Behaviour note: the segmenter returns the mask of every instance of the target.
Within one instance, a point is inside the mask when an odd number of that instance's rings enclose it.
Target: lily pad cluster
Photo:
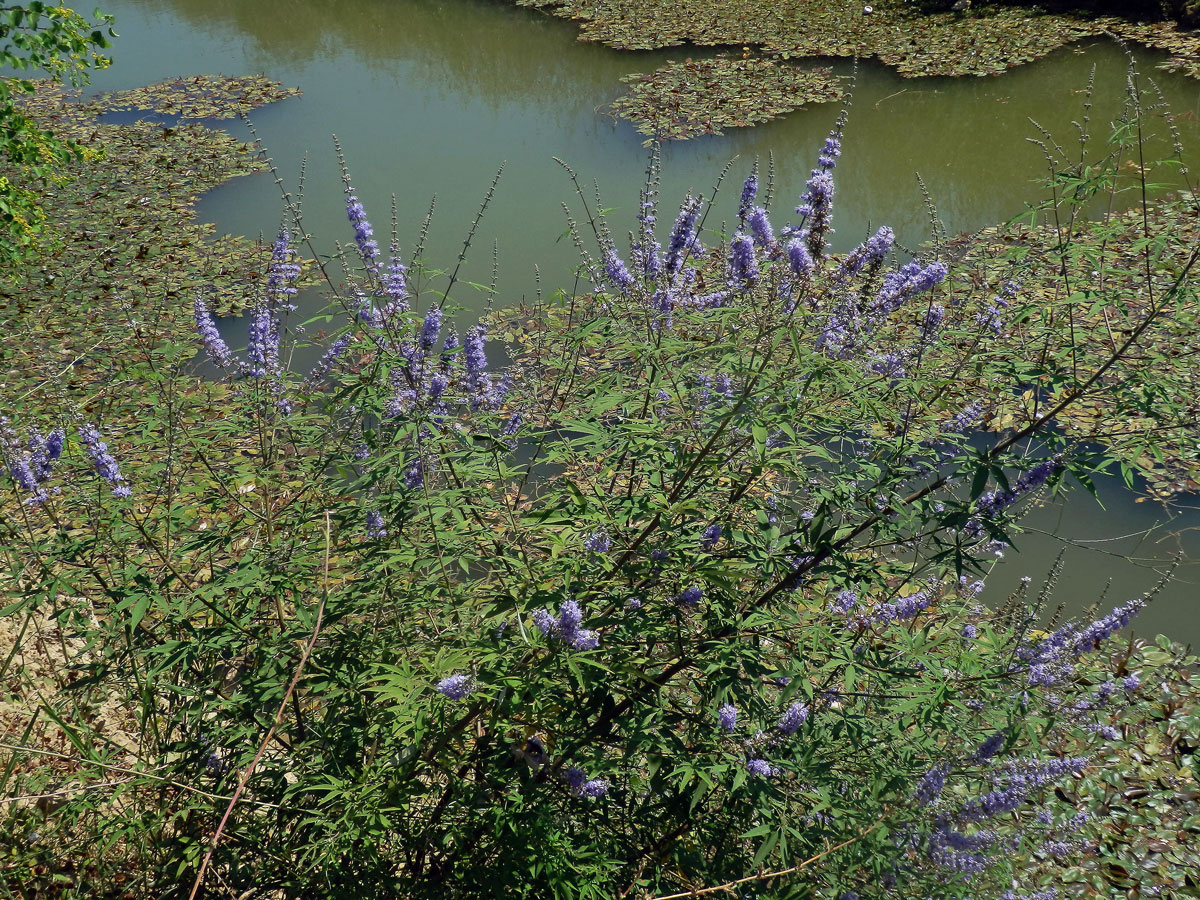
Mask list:
[[[197,75],[164,81],[138,88],[100,95],[86,104],[87,110],[100,114],[129,110],[145,110],[182,119],[230,119],[270,103],[300,95],[300,90],[286,88],[262,76],[233,76]]]
[[[907,77],[973,75],[993,75],[1043,56],[1071,42],[1107,33],[1170,51],[1174,56],[1167,66],[1200,77],[1200,36],[1169,23],[1138,24],[1118,17],[1051,13],[1038,9],[976,3],[966,12],[924,13],[905,0],[719,0],[693,0],[685,4],[656,0],[513,0],[519,5],[540,8],[579,23],[582,40],[597,41],[618,49],[645,50],[689,44],[700,46],[751,46],[780,57],[875,57]]]
[[[740,58],[720,56],[710,59],[670,62],[649,74],[636,73],[621,79],[630,85],[629,92],[612,105],[616,114],[633,122],[639,132],[659,140],[682,140],[705,134],[722,134],[726,128],[748,126],[771,120],[806,104],[836,101],[845,96],[840,83],[827,67],[806,69],[760,57]]]
[[[1147,24],[1120,23],[1113,28],[1114,32],[1125,39],[1142,43],[1168,52],[1172,55],[1158,66],[1165,71],[1183,74],[1193,78],[1200,78],[1200,32],[1182,29],[1174,25],[1161,23]]]
[[[1094,848],[1065,870],[1052,865],[1055,846],[1043,847],[1038,856],[1044,862],[1029,874],[1029,884],[1058,885],[1079,898],[1151,897],[1139,889],[1149,885],[1159,886],[1159,897],[1195,897],[1200,889],[1195,850],[1200,837],[1200,657],[1160,636],[1152,645],[1136,641],[1110,661],[1113,665],[1107,670],[1123,678],[1133,677],[1138,684],[1113,720],[1120,737],[1088,773],[1069,787],[1069,799],[1081,812],[1090,812],[1099,825],[1085,824],[1077,837]],[[1094,670],[1084,676],[1097,684],[1107,677]]]

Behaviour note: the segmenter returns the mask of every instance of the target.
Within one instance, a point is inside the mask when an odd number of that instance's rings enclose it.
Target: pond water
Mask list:
[[[475,237],[465,279],[490,282],[493,246],[500,261],[497,303],[514,303],[536,292],[535,263],[545,290],[569,283],[576,257],[564,233],[563,200],[579,208],[558,157],[577,169],[587,189],[595,178],[618,235],[630,228],[648,154],[632,127],[603,111],[623,91],[620,76],[709,51],[621,52],[577,41],[573,24],[496,0],[197,0],[107,0],[103,8],[116,16],[115,65],[92,80],[96,89],[113,90],[192,73],[263,74],[305,94],[255,112],[252,121],[285,180],[292,186],[306,157],[305,224],[321,254],[350,239],[331,133],[341,141],[356,187],[381,236],[386,235],[391,195],[396,195],[401,245],[407,255],[434,193],[438,203],[425,257],[431,267],[452,268],[469,224],[498,166],[506,164],[494,201]],[[1072,47],[998,78],[904,80],[872,62],[859,65],[845,154],[839,164],[835,248],[845,250],[878,224],[892,224],[902,244],[914,247],[927,237],[930,224],[914,173],[920,172],[949,232],[970,231],[1009,219],[1040,198],[1045,164],[1030,116],[1072,147],[1090,71],[1097,67],[1092,133],[1101,144],[1122,102],[1126,59],[1118,46],[1099,40]],[[1057,596],[1078,610],[1097,600],[1110,578],[1112,604],[1151,587],[1165,558],[1179,550],[1200,561],[1200,514],[1184,508],[1170,524],[1160,506],[1105,482],[1103,514],[1088,497],[1048,506],[1028,521],[1056,537],[1030,533],[993,581],[999,592],[1023,574],[1043,575],[1064,539],[1087,541],[1073,548]],[[662,193],[666,208],[690,189],[707,193],[725,163],[737,158],[710,225],[733,216],[739,184],[754,159],[773,153],[777,172],[776,225],[784,223],[838,109],[829,105],[803,110],[763,126],[665,147]],[[282,216],[279,192],[269,175],[234,180],[203,198],[199,214],[228,233],[273,237]],[[1164,631],[1184,640],[1200,639],[1200,563],[1189,563],[1138,626],[1144,632]],[[1184,139],[1189,164],[1200,171],[1200,83],[1154,71],[1161,54],[1135,51],[1141,70],[1158,81]],[[482,294],[469,288],[452,299],[473,311],[482,307]],[[849,76],[853,64],[836,60],[834,71]],[[1165,155],[1170,143],[1159,139],[1150,150]]]

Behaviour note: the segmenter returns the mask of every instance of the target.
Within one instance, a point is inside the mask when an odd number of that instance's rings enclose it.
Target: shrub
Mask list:
[[[585,205],[584,223],[599,243],[579,271],[593,289],[508,315],[513,361],[504,372],[488,368],[490,319],[459,331],[445,317],[456,272],[440,290],[392,244],[385,254],[347,178],[356,263],[338,296],[353,319],[306,376],[288,370],[286,338],[298,263],[291,234],[281,231],[244,353],[227,347],[202,297],[196,299],[197,330],[212,362],[229,375],[216,418],[202,426],[184,412],[204,394],[182,394],[189,352],[155,347],[142,368],[155,405],[136,429],[82,423],[77,437],[5,425],[12,615],[52,614],[86,639],[82,677],[43,707],[78,751],[75,787],[39,831],[14,812],[27,854],[57,853],[84,838],[132,870],[91,889],[159,896],[270,894],[293,897],[696,896],[720,891],[777,897],[988,896],[1009,886],[1033,856],[1081,851],[1090,826],[1055,787],[1084,773],[1137,684],[1130,672],[1107,680],[1098,650],[1147,603],[1147,594],[1087,622],[1041,626],[1045,597],[1020,590],[996,613],[978,603],[988,571],[1012,540],[1021,508],[1103,463],[1052,426],[1066,410],[1119,389],[1106,376],[1191,301],[1188,263],[1134,306],[1107,356],[1088,369],[1054,354],[1012,361],[1001,340],[1010,328],[1036,333],[1045,310],[1022,299],[1020,268],[996,291],[969,299],[937,252],[904,262],[886,226],[841,258],[828,253],[841,122],[823,146],[792,224],[776,231],[753,172],[743,185],[735,233],[711,247],[700,240],[709,202],[689,195],[668,229],[658,221],[657,164],[652,162],[628,254],[619,252],[604,218]],[[975,436],[999,396],[1039,396],[1030,420],[996,437]],[[130,719],[125,742],[102,741],[87,711],[90,690]],[[1148,255],[1172,239],[1148,235]]]

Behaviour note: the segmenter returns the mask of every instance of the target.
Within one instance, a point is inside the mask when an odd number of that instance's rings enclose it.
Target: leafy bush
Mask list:
[[[122,433],[79,419],[73,434],[6,423],[3,446],[14,493],[5,520],[11,616],[51,615],[84,641],[73,682],[41,706],[77,752],[67,788],[22,762],[20,783],[63,800],[50,816],[13,805],[11,854],[31,871],[70,855],[75,840],[126,864],[88,875],[93,895],[353,897],[676,897],[726,893],[778,897],[997,896],[1041,859],[1086,853],[1093,824],[1055,788],[1082,775],[1117,735],[1112,720],[1140,689],[1136,671],[1105,678],[1102,648],[1149,600],[1135,597],[1090,622],[1043,624],[1048,590],[1021,589],[996,613],[978,603],[987,573],[1014,538],[1021,509],[1105,463],[1052,427],[1065,411],[1121,389],[1108,376],[1170,320],[1191,313],[1191,256],[1177,273],[1146,272],[1145,297],[1110,297],[1119,341],[1091,368],[1066,352],[1012,360],[1002,338],[1017,328],[1033,342],[1063,335],[1062,317],[1022,298],[1019,266],[997,291],[968,296],[938,252],[904,262],[886,226],[842,258],[827,253],[842,123],[825,142],[791,226],[775,230],[755,172],[743,184],[735,233],[711,247],[700,239],[710,202],[689,195],[668,230],[658,220],[657,163],[651,164],[629,253],[619,253],[606,221],[584,201],[584,224],[598,243],[579,271],[592,288],[457,330],[445,318],[457,277],[403,264],[395,237],[385,254],[347,177],[347,208],[357,257],[337,295],[353,319],[310,373],[294,374],[285,362],[298,257],[289,231],[281,232],[244,353],[227,347],[202,297],[196,298],[197,329],[211,361],[229,376],[215,399],[223,413],[201,428],[188,412],[190,347],[144,348],[145,418]],[[1030,420],[999,436],[975,436],[998,396],[1037,396]],[[489,370],[488,326],[511,330],[510,366]],[[1073,189],[1073,203],[1122,167],[1124,146]],[[121,741],[94,725],[97,702],[126,718]],[[1146,235],[1145,258],[1160,258],[1172,234]],[[1031,883],[1011,897],[1051,896]]]
[[[37,200],[37,186],[59,177],[66,162],[83,157],[84,151],[73,142],[60,140],[50,131],[39,128],[17,106],[14,95],[31,93],[35,85],[26,78],[7,75],[0,77],[0,154],[9,171],[0,175],[0,264],[24,258],[42,229],[43,216]],[[0,64],[9,70],[40,71],[51,78],[77,85],[86,79],[88,68],[105,68],[110,61],[99,52],[109,46],[107,37],[115,35],[111,28],[112,18],[95,11],[94,24],[70,9],[34,0],[0,8]]]

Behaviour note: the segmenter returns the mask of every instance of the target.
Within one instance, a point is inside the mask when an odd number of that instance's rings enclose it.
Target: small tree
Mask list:
[[[50,130],[39,127],[19,108],[17,96],[33,92],[36,84],[24,76],[4,76],[0,78],[0,151],[7,171],[0,173],[0,265],[10,264],[28,254],[42,228],[44,217],[37,198],[37,186],[63,176],[63,167],[87,153],[74,142],[59,139]],[[23,72],[40,71],[52,79],[76,85],[86,82],[88,69],[106,67],[111,61],[99,52],[109,46],[107,38],[116,36],[111,27],[112,18],[95,11],[93,23],[69,9],[34,0],[27,3],[0,7],[0,65]]]

